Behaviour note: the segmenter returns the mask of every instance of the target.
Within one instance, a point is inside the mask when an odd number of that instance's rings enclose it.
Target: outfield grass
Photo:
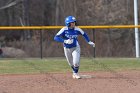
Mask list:
[[[31,74],[38,73],[43,73],[58,72],[60,73],[71,72],[71,70],[67,63],[65,58],[49,58],[45,59],[20,59],[22,60],[16,59],[1,59],[0,62],[0,74],[28,74],[33,73]],[[115,70],[113,71],[120,70],[140,70],[140,59],[132,58],[98,58],[94,59],[90,58],[81,58],[81,61],[80,72],[95,71],[102,71]]]

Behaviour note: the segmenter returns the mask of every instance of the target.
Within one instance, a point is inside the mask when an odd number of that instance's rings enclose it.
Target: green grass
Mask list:
[[[20,59],[22,60],[16,59],[1,59],[0,62],[0,74],[28,74],[33,73],[31,74],[38,73],[45,73],[56,72],[60,73],[71,72],[71,69],[68,65],[65,58],[49,58],[45,59]],[[132,58],[98,58],[94,59],[90,58],[81,58],[80,71],[80,72],[95,71],[106,71],[127,70],[140,70],[140,59]]]
[[[81,66],[81,70],[84,71],[102,71],[115,70],[113,71],[120,70],[140,70],[140,59],[132,58],[98,58],[94,59],[82,59]]]

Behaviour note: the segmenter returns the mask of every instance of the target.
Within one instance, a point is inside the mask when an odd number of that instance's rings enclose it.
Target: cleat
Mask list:
[[[72,77],[75,79],[81,79],[81,77],[76,73],[74,73]]]

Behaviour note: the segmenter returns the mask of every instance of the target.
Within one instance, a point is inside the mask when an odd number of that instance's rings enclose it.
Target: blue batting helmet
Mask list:
[[[70,26],[71,21],[72,22],[76,22],[76,18],[73,16],[69,16],[65,18],[65,24],[66,26]]]

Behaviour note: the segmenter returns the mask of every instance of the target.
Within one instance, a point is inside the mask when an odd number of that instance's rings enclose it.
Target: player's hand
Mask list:
[[[95,47],[95,43],[94,43],[90,41],[89,40],[88,44],[94,47]]]
[[[67,39],[69,40],[64,40],[64,43],[68,44],[72,44],[73,43],[73,39]]]

